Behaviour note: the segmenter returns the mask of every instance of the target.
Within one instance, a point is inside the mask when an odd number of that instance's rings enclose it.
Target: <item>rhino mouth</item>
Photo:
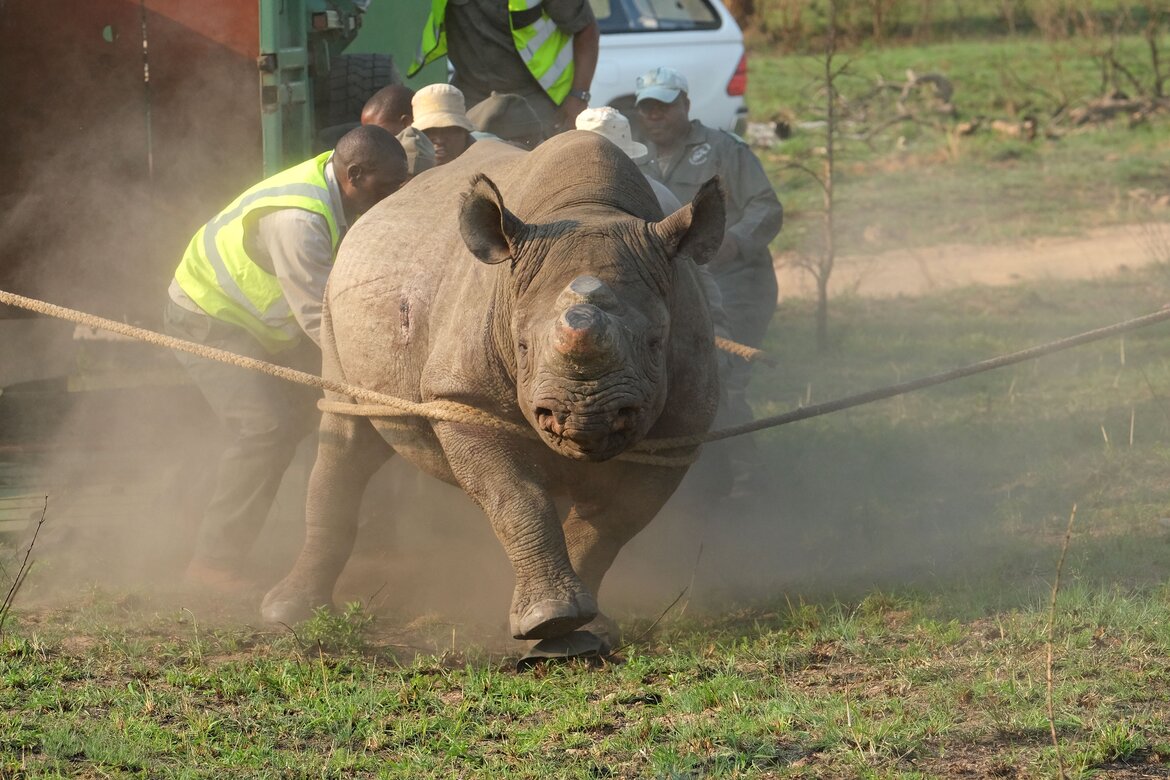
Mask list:
[[[614,457],[629,447],[637,435],[642,409],[629,405],[612,412],[577,413],[559,409],[552,405],[536,406],[534,413],[537,429],[548,446],[558,453],[578,460],[601,461]]]

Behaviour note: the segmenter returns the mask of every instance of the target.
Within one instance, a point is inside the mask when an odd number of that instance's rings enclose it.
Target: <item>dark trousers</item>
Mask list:
[[[766,263],[762,259],[749,265],[742,265],[724,273],[714,270],[714,277],[721,293],[731,335],[734,341],[760,349],[776,309],[778,289],[774,270],[769,256]],[[753,412],[747,401],[747,388],[752,374],[752,364],[733,356],[725,381],[725,395],[717,416],[716,427],[721,428],[748,422],[753,419]],[[734,472],[741,474],[754,468],[757,464],[758,456],[754,442],[750,434],[727,440],[726,450]]]
[[[176,355],[226,430],[227,444],[217,465],[211,497],[205,511],[198,538],[195,557],[202,563],[219,568],[239,569],[265,523],[277,490],[301,440],[317,426],[320,418],[315,406],[320,391],[254,371],[176,351]],[[321,351],[306,337],[300,344],[277,355],[270,354],[250,333],[243,329],[169,302],[164,317],[164,330],[170,336],[319,375]]]

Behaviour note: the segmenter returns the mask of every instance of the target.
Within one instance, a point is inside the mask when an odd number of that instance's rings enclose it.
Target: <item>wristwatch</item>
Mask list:
[[[592,94],[586,90],[570,90],[567,96],[576,98],[588,104]]]

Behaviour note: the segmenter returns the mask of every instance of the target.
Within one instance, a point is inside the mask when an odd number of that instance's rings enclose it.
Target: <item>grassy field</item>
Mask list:
[[[715,506],[685,607],[620,612],[629,642],[612,662],[513,670],[515,655],[494,636],[480,643],[438,619],[411,622],[409,603],[381,610],[358,606],[290,630],[257,628],[250,616],[154,592],[89,589],[56,607],[17,608],[0,643],[0,777],[768,777],[1054,777],[1062,760],[1070,777],[1164,777],[1170,757],[1170,525],[1170,368],[1163,325],[1048,358],[762,434],[758,441],[775,477],[755,502]],[[783,308],[768,346],[780,362],[756,379],[754,402],[760,415],[944,369],[1154,310],[1170,297],[1170,273],[1160,268],[1101,281],[961,291],[928,299],[836,302],[831,353],[815,354],[807,310]],[[1049,599],[1073,504],[1077,509],[1049,641]],[[1048,648],[1053,654],[1053,719],[1061,751],[1050,743],[1046,674]]]
[[[1166,108],[1135,124],[1124,114],[1107,122],[1076,125],[1068,120],[1071,111],[1105,95],[1112,87],[1102,79],[1102,42],[1011,37],[909,46],[847,50],[837,56],[846,69],[836,86],[845,103],[838,138],[836,189],[839,252],[852,253],[944,243],[1000,243],[1038,235],[1074,234],[1088,227],[1169,218],[1166,206],[1151,210],[1151,195],[1161,195],[1170,172],[1170,112]],[[762,49],[751,52],[748,100],[753,120],[784,119],[792,128],[792,138],[759,153],[786,207],[786,226],[772,246],[778,251],[813,250],[823,207],[820,187],[798,165],[821,171],[825,142],[822,61],[820,57]],[[944,75],[954,87],[955,117],[935,115],[929,101],[913,109],[918,121],[897,122],[878,132],[871,132],[895,114],[895,92],[866,100],[878,82],[904,84],[907,72]],[[1143,39],[1132,35],[1116,41],[1117,56],[1141,83],[1150,84],[1152,77]],[[1027,117],[1035,118],[1038,133],[1034,140],[1011,137],[991,127],[1015,128]],[[962,135],[960,125],[980,121],[974,133]]]

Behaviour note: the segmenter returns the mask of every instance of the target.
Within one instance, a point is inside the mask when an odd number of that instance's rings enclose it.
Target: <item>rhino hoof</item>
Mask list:
[[[577,603],[561,600],[543,600],[529,607],[523,615],[513,619],[512,630],[513,637],[517,639],[546,639],[565,635],[593,619],[597,612],[596,605],[591,596],[579,596]]]
[[[620,627],[613,619],[599,612],[593,620],[583,626],[581,630],[593,634],[599,641],[599,654],[604,655],[609,655],[619,646],[621,635]]]
[[[310,600],[285,598],[276,593],[270,593],[265,598],[261,607],[261,616],[264,622],[274,624],[295,625],[312,617],[315,608]],[[327,600],[315,606],[332,606]]]

